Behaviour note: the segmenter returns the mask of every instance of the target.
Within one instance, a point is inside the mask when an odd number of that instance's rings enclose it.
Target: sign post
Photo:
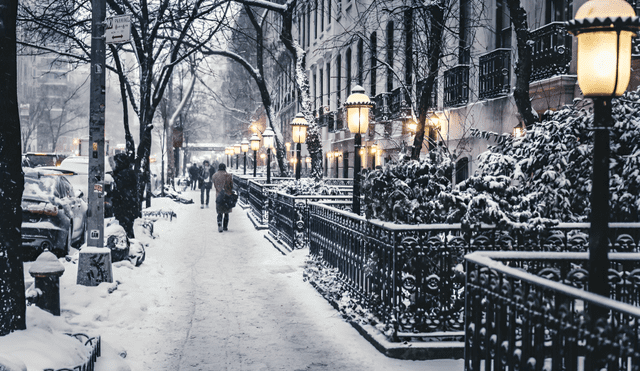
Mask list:
[[[79,256],[77,283],[88,286],[96,286],[103,282],[113,282],[110,250],[104,247],[104,194],[103,186],[104,182],[105,142],[105,56],[106,50],[105,35],[106,0],[92,0],[92,25],[90,89],[89,140],[88,155],[89,159],[88,180],[87,247],[82,249]]]

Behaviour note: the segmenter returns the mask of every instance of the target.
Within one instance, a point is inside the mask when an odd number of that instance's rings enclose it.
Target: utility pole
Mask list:
[[[89,248],[80,252],[78,267],[77,283],[88,286],[95,286],[103,282],[113,282],[110,250],[104,247],[104,197],[105,143],[105,56],[106,52],[105,31],[106,0],[92,0],[92,29],[90,86],[89,143],[88,154],[89,160],[87,228],[87,244]]]

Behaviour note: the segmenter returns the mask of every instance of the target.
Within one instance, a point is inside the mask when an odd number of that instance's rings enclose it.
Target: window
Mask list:
[[[320,69],[319,72],[319,81],[318,79],[319,85],[320,107],[322,108],[324,105],[324,97],[323,86],[324,80],[323,69]],[[319,112],[322,114],[325,112]]]
[[[460,18],[459,31],[459,40],[458,63],[461,64],[470,64],[470,44],[469,40],[470,36],[470,0],[460,0],[460,5],[459,14]]]
[[[327,24],[330,25],[331,23],[332,12],[331,11],[332,6],[332,2],[331,0],[327,0]]]
[[[310,40],[311,40],[310,36],[311,32],[311,25],[310,27],[311,21],[311,9],[309,6],[307,14],[307,43],[306,41],[307,48],[310,44]]]
[[[363,80],[363,68],[364,70],[363,63],[363,40],[359,39],[357,46],[357,77],[358,85],[362,86],[364,85]]]
[[[511,33],[510,12],[507,4],[507,0],[497,0],[496,5],[496,27],[495,31],[496,41],[496,48],[511,48]]]
[[[387,74],[386,91],[389,92],[393,90],[393,70],[392,72],[394,57],[393,59],[394,49],[394,25],[393,21],[389,21],[387,25],[387,34],[386,57],[388,66],[387,67]]]
[[[305,47],[306,37],[306,16],[303,10],[302,19],[302,35],[301,46],[304,50]]]
[[[318,0],[315,0],[314,3],[314,39],[317,39],[318,33],[318,26],[317,28],[318,20]]]
[[[342,59],[340,54],[338,54],[336,63],[337,77],[336,90],[337,88],[336,101],[336,107],[340,108],[341,102],[341,83]]]
[[[469,178],[469,159],[466,157],[462,158],[456,162],[456,176],[455,180],[457,184]]]
[[[345,55],[346,61],[346,92],[345,96],[349,97],[347,96],[352,93],[351,92],[351,83],[352,77],[351,73],[352,69],[352,57],[351,48],[348,48]]]
[[[327,105],[330,105],[331,89],[331,83],[330,85],[331,79],[331,65],[328,61],[328,63],[326,63],[326,74],[327,80],[326,78],[327,88],[327,94],[328,98],[327,101]]]
[[[376,83],[377,77],[376,73],[377,67],[377,36],[375,32],[373,32],[370,37],[370,71],[371,69],[370,76],[370,93],[373,98],[376,94]]]
[[[325,7],[325,1],[323,0],[319,0],[321,1],[320,6],[320,31],[323,32],[324,30],[324,16],[325,10],[324,5]]]
[[[317,106],[317,83],[316,85],[317,80],[317,76],[314,72],[312,79],[312,83],[313,87],[312,96],[314,108],[314,110]]]
[[[573,17],[573,1],[571,0],[568,1],[564,0],[546,0],[545,13],[546,23],[566,21]]]
[[[413,11],[411,9],[404,11],[404,22],[405,44],[405,81],[407,85],[412,85],[412,78],[413,70],[412,72],[413,62]]]

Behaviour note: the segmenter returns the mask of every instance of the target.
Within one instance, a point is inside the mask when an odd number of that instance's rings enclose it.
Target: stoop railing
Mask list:
[[[466,324],[465,370],[577,370],[640,370],[640,253],[609,253],[611,268],[608,277],[610,292],[610,298],[588,293],[588,253],[500,252],[476,252],[467,256],[467,274],[465,314]],[[589,315],[595,311],[605,314],[603,319],[596,321]]]
[[[100,336],[94,337],[89,337],[88,335],[80,333],[73,334],[67,333],[67,335],[74,337],[85,345],[85,346],[90,347],[90,353],[88,358],[83,364],[76,366],[72,368],[63,368],[54,370],[50,368],[44,369],[44,371],[95,371],[95,363],[97,362],[97,358],[101,356],[101,340]]]
[[[353,294],[384,323],[393,328],[392,339],[428,338],[433,334],[457,334],[461,340],[464,334],[465,269],[464,255],[479,250],[516,251],[581,252],[587,251],[589,223],[562,224],[543,233],[505,231],[486,225],[463,231],[460,224],[404,225],[365,219],[352,213],[319,203],[309,203],[309,253],[331,268],[337,269],[342,280]],[[637,252],[640,233],[640,223],[611,223],[612,249],[627,252]]]

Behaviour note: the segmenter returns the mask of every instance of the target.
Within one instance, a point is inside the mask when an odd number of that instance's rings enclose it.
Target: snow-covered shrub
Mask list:
[[[441,223],[448,219],[447,211],[440,196],[443,193],[451,193],[451,181],[452,165],[444,149],[439,148],[432,151],[427,159],[420,161],[405,159],[400,162],[388,164],[382,168],[371,171],[366,174],[361,184],[362,193],[365,197],[364,210],[366,217],[409,224],[426,223]]]
[[[476,174],[452,188],[450,182],[451,162],[442,149],[432,151],[429,158],[420,162],[410,161],[386,165],[383,169],[370,172],[363,182],[366,217],[401,223],[461,223],[467,227],[481,223],[495,224],[503,228],[516,229],[536,229],[562,222],[583,222],[589,219],[593,144],[592,125],[593,115],[586,101],[576,100],[574,104],[554,112],[548,110],[543,121],[528,130],[525,136],[520,138],[475,130],[471,135],[495,140],[496,144],[479,156]],[[614,123],[611,132],[610,188],[611,192],[611,221],[638,221],[640,209],[640,92],[630,92],[618,99],[614,99],[612,109]]]
[[[286,181],[279,184],[276,191],[284,192],[290,195],[296,196],[311,195],[339,195],[340,193],[338,188],[334,186],[326,184],[321,180],[317,181],[311,178],[300,178],[302,179]]]

